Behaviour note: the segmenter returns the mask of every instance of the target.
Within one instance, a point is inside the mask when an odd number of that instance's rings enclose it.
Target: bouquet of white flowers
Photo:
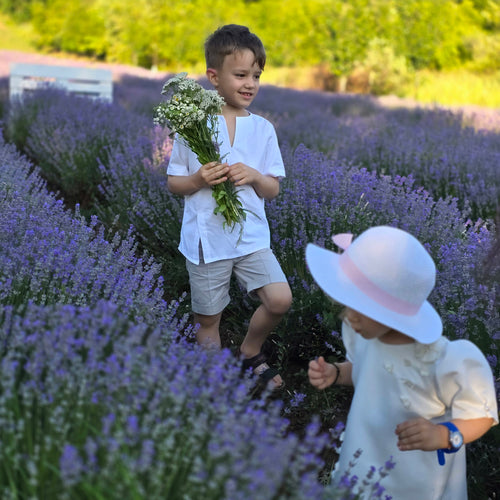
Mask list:
[[[159,104],[155,109],[154,123],[168,126],[172,135],[176,133],[195,154],[202,165],[214,161],[221,162],[218,139],[218,117],[225,102],[222,97],[214,90],[206,90],[194,80],[187,78],[187,73],[180,73],[166,82],[162,90],[162,94],[167,96],[168,100]],[[243,228],[243,222],[246,218],[246,211],[243,207],[233,184],[229,180],[212,187],[212,195],[216,202],[215,214],[220,214],[224,217],[223,226],[228,226],[232,231],[236,223],[240,224],[240,238]]]

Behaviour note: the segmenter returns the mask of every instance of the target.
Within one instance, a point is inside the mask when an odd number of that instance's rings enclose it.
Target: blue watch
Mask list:
[[[463,443],[463,436],[457,427],[453,423],[449,422],[445,422],[438,424],[445,426],[449,429],[449,448],[443,448],[437,450],[438,460],[439,465],[445,465],[445,460],[444,453],[449,453],[447,454],[455,453],[462,447]]]

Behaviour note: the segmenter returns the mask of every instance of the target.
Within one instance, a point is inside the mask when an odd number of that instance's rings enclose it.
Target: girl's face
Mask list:
[[[224,99],[226,103],[226,108],[230,108],[240,114],[252,103],[258,92],[260,85],[260,78],[262,71],[256,62],[253,52],[249,48],[226,56],[222,68],[217,70],[213,69],[207,69],[207,75],[212,84]]]
[[[374,320],[369,318],[358,312],[350,308],[346,308],[344,317],[356,332],[366,339],[380,339],[393,330],[390,328]]]

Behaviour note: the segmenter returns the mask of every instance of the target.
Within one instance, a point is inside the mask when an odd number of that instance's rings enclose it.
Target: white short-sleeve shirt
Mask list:
[[[498,424],[498,412],[492,372],[485,357],[474,344],[466,340],[450,341],[444,337],[429,345],[415,343],[399,345],[388,345],[376,339],[366,340],[358,334],[347,324],[343,323],[342,335],[348,358],[353,364],[352,374],[355,391],[348,417],[339,459],[334,472],[334,480],[340,480],[358,448],[363,451],[352,471],[362,481],[371,466],[378,468],[391,458],[396,464],[381,484],[393,499],[416,500],[465,500],[467,495],[465,445],[455,454],[445,454],[445,466],[438,465],[437,451],[398,451],[395,430],[397,425],[411,418],[423,417],[437,423],[457,418],[468,419],[491,417]]]
[[[185,201],[179,248],[180,252],[189,260],[195,264],[199,264],[199,242],[201,241],[205,263],[224,259],[240,257],[270,246],[270,234],[264,206],[265,200],[257,195],[253,187],[246,185],[236,188],[243,207],[247,210],[240,242],[240,227],[237,223],[232,231],[223,227],[223,218],[221,214],[214,215],[215,204],[211,188],[204,188],[191,195],[185,196]],[[265,175],[281,178],[285,177],[285,170],[274,127],[267,119],[254,114],[243,117],[237,117],[234,141],[231,147],[225,119],[222,115],[218,116],[220,152],[224,162],[231,164],[241,162],[257,170]],[[194,174],[201,166],[194,153],[176,138],[167,170],[167,174],[173,176],[185,176]]]

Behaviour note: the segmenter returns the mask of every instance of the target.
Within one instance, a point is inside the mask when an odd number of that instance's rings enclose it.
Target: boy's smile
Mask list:
[[[255,57],[252,51],[248,49],[243,50],[227,55],[221,68],[217,70],[210,68],[207,71],[208,78],[226,102],[226,107],[236,112],[236,115],[246,115],[246,108],[252,103],[258,92],[260,85],[260,78],[262,71],[255,60]]]

